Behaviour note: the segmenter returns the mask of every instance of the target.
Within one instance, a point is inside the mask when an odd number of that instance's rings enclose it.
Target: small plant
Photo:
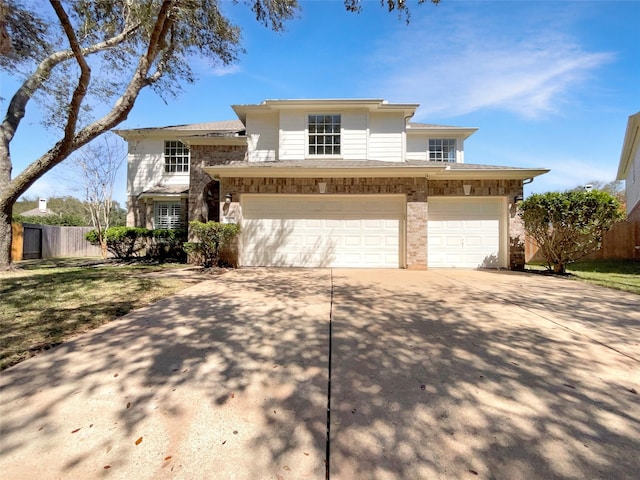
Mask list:
[[[145,228],[135,227],[111,227],[104,232],[104,237],[106,241],[108,251],[113,254],[116,259],[129,259],[137,255],[147,246],[148,240],[151,235],[151,231]],[[92,230],[84,236],[88,241],[94,245],[100,245],[100,240],[97,230]]]
[[[187,254],[198,258],[204,267],[210,267],[219,265],[221,250],[226,246],[239,234],[240,228],[237,224],[224,224],[216,222],[209,222],[205,223],[197,221],[193,221],[189,223],[192,232],[198,241],[185,243],[183,248]]]

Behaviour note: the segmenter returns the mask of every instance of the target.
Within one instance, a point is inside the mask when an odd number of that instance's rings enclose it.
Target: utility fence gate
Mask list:
[[[101,256],[100,248],[89,243],[85,238],[85,234],[94,228],[90,227],[54,226],[49,225],[29,224],[12,224],[12,261],[27,259],[43,259],[57,257],[92,257]]]

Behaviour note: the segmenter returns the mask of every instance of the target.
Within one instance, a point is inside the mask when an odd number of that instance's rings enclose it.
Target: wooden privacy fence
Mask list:
[[[607,231],[603,237],[603,241],[601,249],[583,258],[585,259],[595,260],[614,259],[640,259],[640,222],[629,222],[627,221],[614,224],[611,230]],[[544,261],[537,245],[533,239],[527,236],[525,239],[525,262],[540,261]]]
[[[57,257],[92,257],[101,256],[100,248],[89,243],[84,237],[86,233],[94,228],[90,227],[55,226],[31,224],[12,224],[12,261],[27,259],[43,259]]]

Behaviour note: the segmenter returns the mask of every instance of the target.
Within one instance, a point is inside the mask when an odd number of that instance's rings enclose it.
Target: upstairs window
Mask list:
[[[429,161],[452,162],[456,162],[456,139],[429,139],[429,148],[428,157]]]
[[[154,228],[159,229],[175,229],[181,227],[181,202],[154,202]]]
[[[179,141],[165,141],[164,159],[165,163],[165,173],[189,173],[189,163],[190,155],[188,147]]]
[[[308,116],[308,151],[309,155],[341,155],[341,115],[328,115],[312,114]]]

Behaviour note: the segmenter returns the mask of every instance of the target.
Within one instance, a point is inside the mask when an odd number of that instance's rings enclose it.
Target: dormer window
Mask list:
[[[429,139],[429,146],[428,157],[429,161],[450,162],[456,162],[456,139]]]
[[[308,117],[308,151],[309,155],[341,155],[341,116],[338,114],[310,114]]]
[[[165,173],[189,173],[189,163],[190,155],[189,148],[180,141],[165,141],[164,157],[165,169]]]

